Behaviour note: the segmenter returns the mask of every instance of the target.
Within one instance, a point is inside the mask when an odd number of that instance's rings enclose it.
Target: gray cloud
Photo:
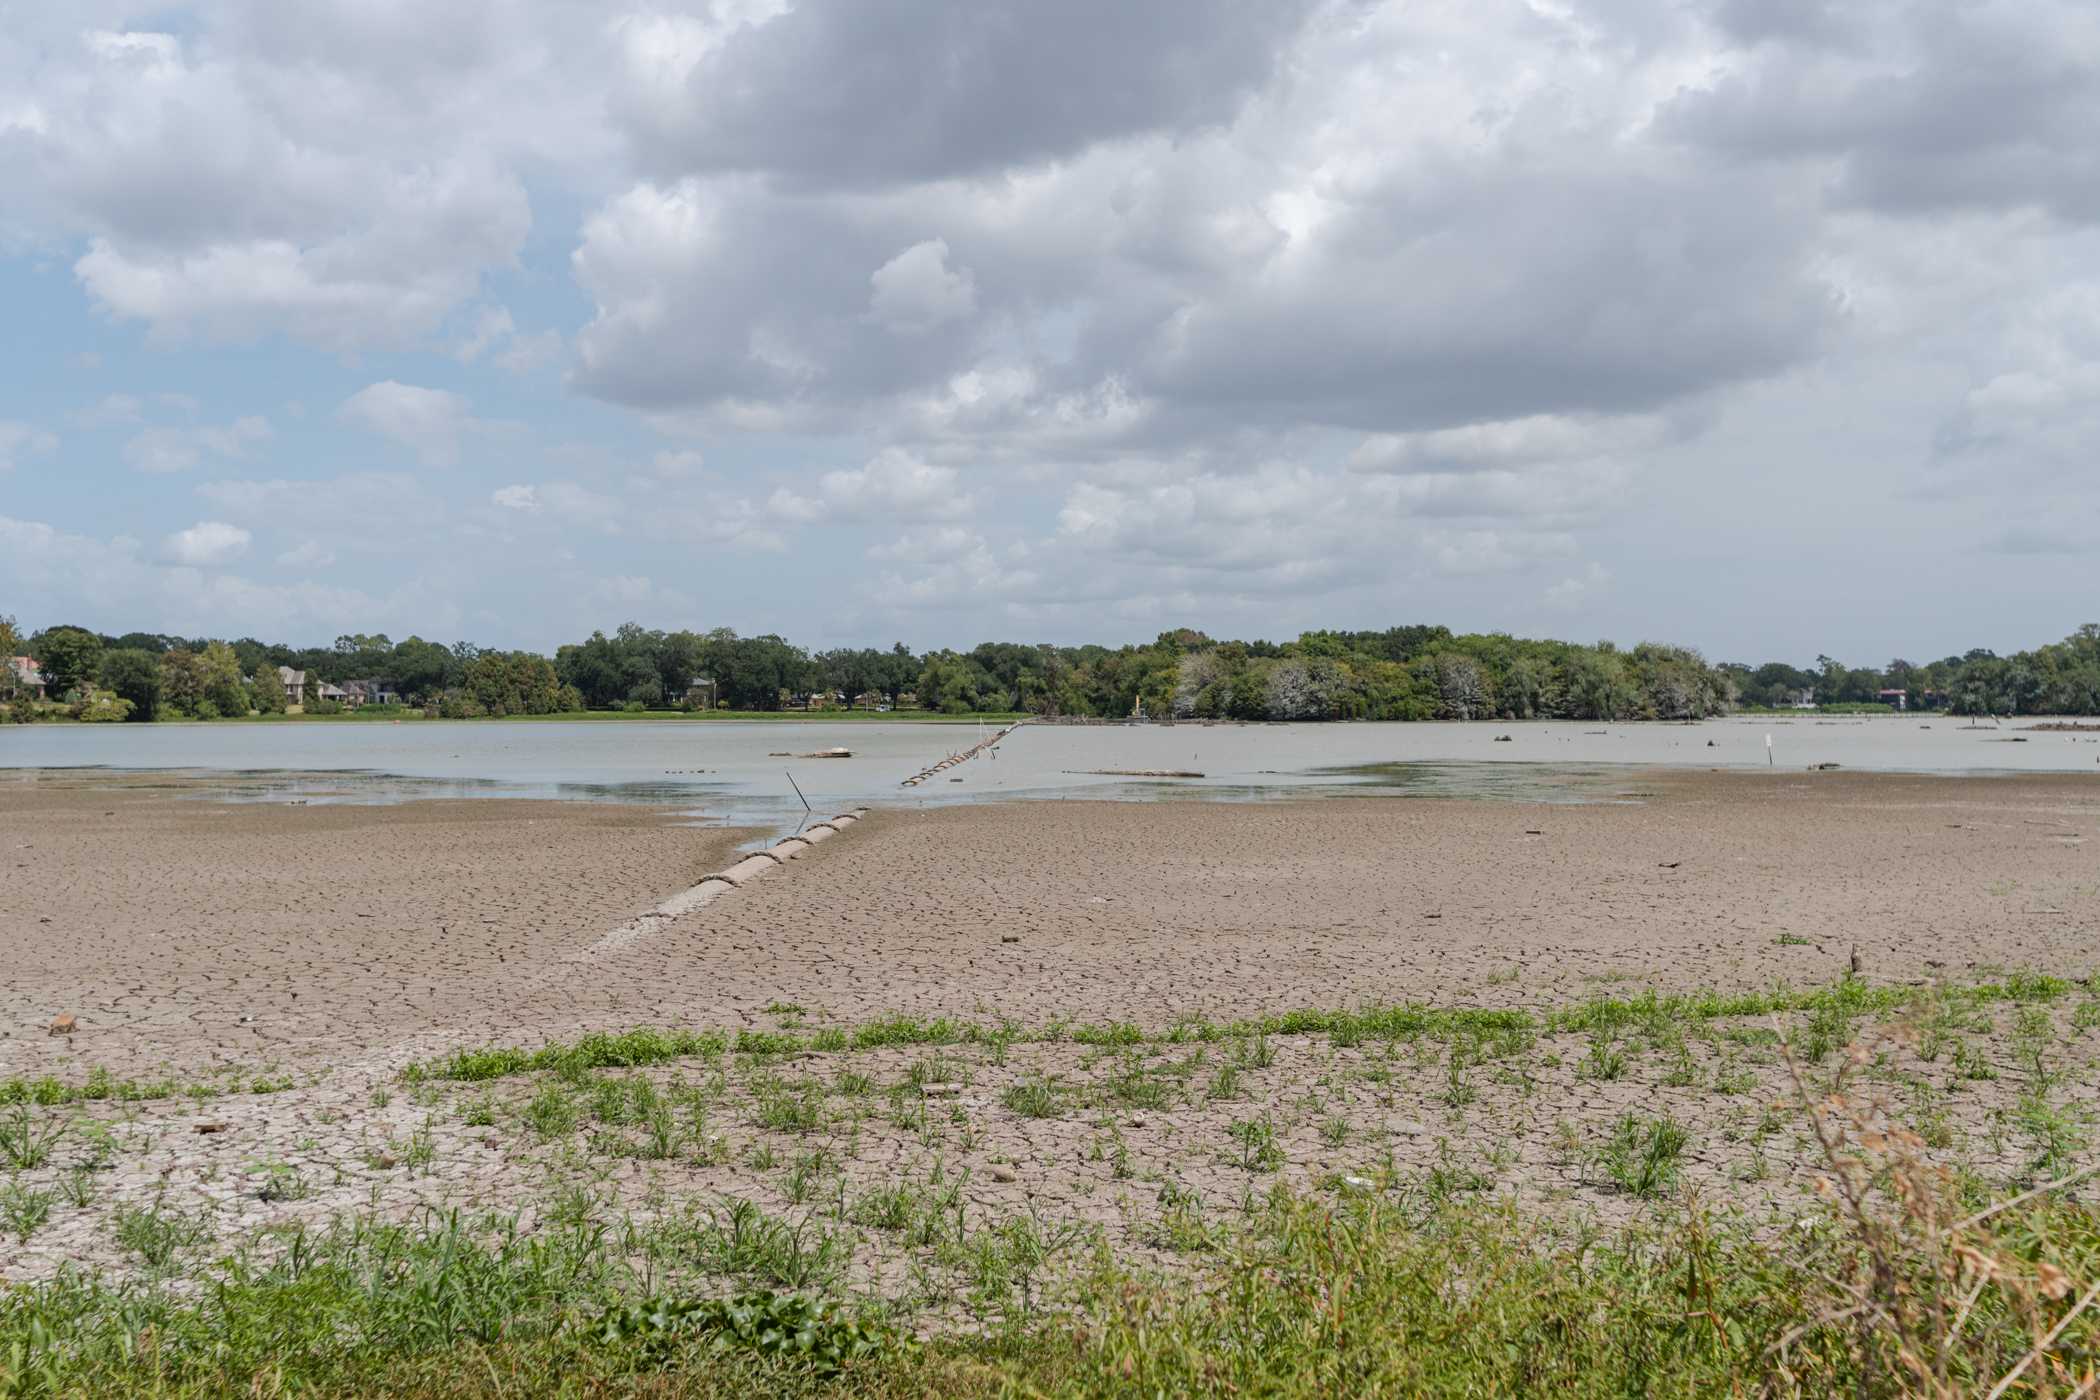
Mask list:
[[[630,61],[655,80],[625,87],[617,100],[645,166],[665,177],[705,171],[749,171],[827,185],[869,185],[980,174],[1061,157],[1098,142],[1158,129],[1185,131],[1225,121],[1272,70],[1282,45],[1312,7],[1307,0],[1148,0],[1072,0],[1060,5],[992,5],[973,0],[916,0],[903,4],[867,5],[845,0],[807,0],[751,23],[700,20],[643,27],[633,35]]]
[[[1717,77],[1669,102],[1658,116],[1661,132],[1721,157],[1738,160],[1822,160],[1835,163],[1834,193],[1840,201],[1898,214],[2033,206],[2079,222],[2100,218],[2100,157],[2090,137],[2100,126],[2100,23],[2089,6],[2061,0],[1990,6],[1951,6],[1927,0],[1849,0],[1844,6],[1793,4],[1766,11],[1766,23],[1744,25],[1745,4],[1724,4],[1719,16],[1740,36],[1763,43],[1722,60]]]

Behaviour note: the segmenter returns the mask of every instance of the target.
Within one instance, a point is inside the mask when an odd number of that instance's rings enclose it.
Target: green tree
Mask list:
[[[289,709],[283,683],[276,666],[265,661],[254,669],[249,688],[250,703],[257,712],[266,715],[284,714]]]
[[[105,653],[98,672],[101,685],[131,705],[127,717],[134,722],[147,722],[154,719],[161,702],[162,686],[161,657],[143,648],[121,648]]]
[[[39,633],[31,642],[31,652],[37,659],[44,673],[49,694],[56,698],[69,694],[96,675],[104,649],[101,638],[96,634],[77,627],[57,626]]]

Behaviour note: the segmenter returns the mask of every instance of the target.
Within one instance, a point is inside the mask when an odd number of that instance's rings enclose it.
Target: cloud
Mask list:
[[[262,418],[248,415],[223,426],[151,427],[133,436],[124,446],[124,458],[136,471],[163,474],[186,471],[208,458],[233,459],[245,457],[252,446],[269,440],[273,434],[268,421]]]
[[[485,273],[511,264],[531,227],[531,207],[516,162],[529,150],[543,167],[602,159],[609,133],[567,67],[580,56],[610,61],[593,17],[511,0],[486,13],[322,0],[307,8],[296,36],[271,4],[231,0],[208,9],[168,12],[169,33],[94,29],[100,6],[21,18],[19,62],[0,77],[31,115],[14,123],[0,154],[18,219],[48,238],[86,247],[73,266],[81,286],[108,315],[144,322],[158,339],[246,340],[275,333],[333,350],[417,342],[475,294]],[[565,21],[572,41],[541,44]]]
[[[491,493],[490,503],[500,511],[530,517],[545,515],[552,522],[564,528],[587,527],[618,534],[626,511],[621,501],[573,482],[557,481],[538,484],[514,484],[498,488]]]
[[[314,540],[307,540],[291,549],[278,554],[275,562],[280,566],[298,569],[315,569],[324,568],[335,563],[338,557],[333,550]]]
[[[1592,561],[1579,573],[1563,578],[1548,586],[1544,592],[1543,600],[1546,607],[1557,612],[1569,613],[1576,612],[1587,606],[1611,584],[1611,571]]]
[[[759,169],[810,182],[884,182],[986,172],[1058,158],[1097,143],[1151,130],[1191,131],[1227,120],[1278,62],[1280,45],[1311,8],[1305,0],[1159,0],[1136,6],[1113,0],[1076,0],[1060,6],[987,6],[971,0],[940,0],[896,11],[833,0],[824,3],[737,5],[724,25],[662,20],[628,30],[627,73],[613,87],[616,107],[644,163],[660,173]]]
[[[468,401],[459,394],[387,380],[371,384],[350,397],[338,409],[338,419],[387,438],[409,449],[426,466],[445,467],[457,464],[463,440],[487,430],[487,425],[473,417]]]
[[[170,562],[193,567],[222,567],[245,554],[253,538],[248,530],[224,522],[206,521],[169,535],[163,543],[162,556]]]
[[[2100,122],[2100,26],[2089,7],[2071,0],[2034,0],[2016,5],[1945,7],[1922,0],[1847,0],[1842,4],[1793,3],[1776,7],[1731,0],[1719,17],[1743,46],[1710,64],[1710,73],[1662,106],[1657,118],[1660,132],[1722,159],[1745,162],[1814,162],[1833,172],[1830,193],[1838,203],[1904,217],[2032,207],[2081,224],[2100,220],[2100,158],[2089,138]]]
[[[913,245],[885,263],[871,275],[870,314],[885,327],[903,334],[917,334],[972,314],[976,305],[974,277],[967,269],[950,269],[947,264],[949,249],[944,239],[931,239]]]
[[[462,363],[473,364],[485,356],[498,367],[514,373],[522,373],[553,363],[564,351],[564,341],[559,332],[550,330],[529,334],[519,333],[508,309],[500,306],[484,306],[451,348],[451,354]]]
[[[0,420],[0,471],[11,471],[18,461],[33,455],[44,455],[56,451],[58,441],[54,434],[30,424],[11,420]]]
[[[409,606],[418,591],[410,580],[395,594],[380,598],[356,589],[314,580],[258,581],[221,568],[152,561],[142,556],[137,542],[121,536],[103,538],[65,530],[47,523],[0,516],[0,580],[25,613],[91,619],[113,630],[140,624],[188,635],[330,635],[357,627],[396,627],[423,609]]]
[[[135,394],[114,393],[106,395],[90,408],[75,412],[70,418],[76,427],[89,430],[106,427],[137,424],[143,421],[143,401]]]
[[[768,503],[769,513],[792,523],[835,523],[851,521],[896,521],[950,519],[968,514],[974,502],[960,487],[960,474],[953,468],[928,463],[894,447],[877,454],[861,468],[828,472],[820,477],[814,495],[804,496],[784,487],[775,490]]]
[[[236,522],[305,537],[337,551],[412,555],[428,553],[430,544],[449,535],[453,523],[445,501],[420,478],[406,473],[365,472],[318,480],[272,479],[216,480],[199,484],[195,491],[217,514]]]

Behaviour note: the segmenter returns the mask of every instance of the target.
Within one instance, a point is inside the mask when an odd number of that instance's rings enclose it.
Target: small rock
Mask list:
[[[216,1134],[228,1131],[231,1125],[225,1121],[200,1123],[194,1125],[194,1131],[199,1134]]]
[[[1398,1119],[1387,1123],[1388,1131],[1397,1136],[1419,1137],[1425,1135],[1428,1131],[1425,1125],[1414,1119]]]
[[[1017,944],[1020,940],[1019,935],[1002,935],[1001,940],[1002,944]]]
[[[1002,1183],[1012,1183],[1018,1180],[1017,1172],[1012,1166],[1005,1164],[991,1164],[986,1171],[992,1181]]]
[[[929,1083],[923,1086],[922,1092],[925,1097],[932,1098],[958,1097],[961,1093],[963,1086],[958,1083]]]

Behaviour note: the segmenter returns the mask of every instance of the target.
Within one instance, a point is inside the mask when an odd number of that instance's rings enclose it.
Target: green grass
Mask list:
[[[1939,1007],[1944,1016],[1999,1003],[2030,1005],[2056,1001],[2089,984],[2038,973],[2014,973],[1999,981],[1935,988],[1875,985],[1851,975],[1819,988],[1673,994],[1648,991],[1626,998],[1597,997],[1577,1005],[1540,1011],[1404,1005],[1336,1010],[1306,1009],[1224,1023],[1182,1020],[1154,1032],[1126,1022],[1074,1026],[1059,1021],[1031,1030],[1009,1021],[992,1024],[941,1018],[885,1017],[853,1028],[827,1027],[806,1034],[792,1031],[714,1031],[638,1029],[527,1049],[515,1047],[472,1048],[408,1068],[407,1078],[477,1081],[533,1072],[643,1066],[688,1058],[716,1059],[729,1052],[773,1058],[807,1051],[866,1050],[903,1046],[984,1045],[1065,1041],[1097,1047],[1198,1044],[1266,1045],[1267,1038],[1324,1035],[1343,1044],[1424,1039],[1474,1043],[1482,1056],[1520,1052],[1539,1035],[1603,1032],[1792,1014],[1810,1015],[1809,1036],[1828,1047],[1859,1017]],[[0,1102],[70,1102],[61,1093],[89,1094],[53,1086],[42,1099],[9,1089],[0,1081]]]
[[[1330,1200],[1275,1189],[1232,1228],[1204,1227],[1188,1237],[1190,1272],[1163,1274],[1107,1256],[1083,1262],[1060,1290],[1049,1282],[1082,1241],[1016,1217],[958,1247],[976,1288],[1008,1299],[1008,1325],[912,1338],[909,1329],[831,1290],[845,1259],[837,1241],[733,1201],[640,1238],[589,1220],[530,1237],[511,1218],[436,1214],[409,1226],[348,1219],[207,1265],[190,1290],[76,1274],[0,1294],[0,1391],[27,1396],[151,1393],[170,1397],[362,1393],[436,1397],[643,1394],[658,1396],[1074,1397],[1365,1394],[1644,1396],[1757,1394],[1889,1397],[1910,1393],[1892,1334],[1834,1318],[1825,1281],[1857,1272],[1861,1248],[1839,1229],[1789,1230],[1773,1240],[1742,1223],[1677,1208],[1617,1232],[1558,1226],[1476,1198],[1418,1213],[1367,1195]],[[1951,1393],[1981,1393],[2025,1354],[2031,1334],[2006,1285],[1983,1287],[1947,1362]],[[2000,1225],[2009,1283],[2040,1258],[2091,1259],[2100,1248],[2100,1220],[2067,1206],[2028,1208]],[[2090,1364],[2097,1338],[2091,1314],[2073,1319],[2050,1349],[2071,1374]],[[645,1276],[674,1256],[736,1284],[733,1298]],[[1920,1270],[1903,1283],[1953,1304],[1967,1287]],[[873,1209],[890,1229],[913,1212]],[[2069,1312],[2067,1301],[2045,1303],[2044,1322]]]

